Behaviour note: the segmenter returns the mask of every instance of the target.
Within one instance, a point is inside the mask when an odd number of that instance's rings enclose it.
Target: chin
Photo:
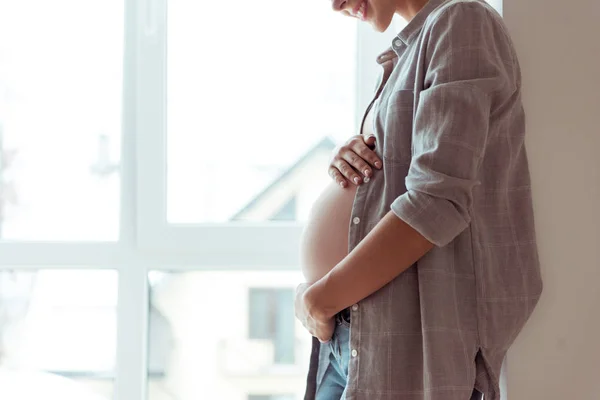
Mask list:
[[[386,31],[388,27],[381,24],[373,23],[371,24],[374,30],[380,33],[382,33]]]
[[[370,23],[374,30],[381,33],[385,32],[388,29],[392,22],[392,18],[390,18],[386,21],[382,21],[381,19],[375,18],[374,19],[370,21]]]

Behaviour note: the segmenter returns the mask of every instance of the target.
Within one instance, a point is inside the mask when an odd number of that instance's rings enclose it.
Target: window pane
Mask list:
[[[311,337],[294,317],[294,299],[295,287],[302,278],[299,271],[215,271],[172,273],[151,272],[150,276],[151,294],[149,344],[149,400],[184,400],[207,399],[234,400],[264,399],[281,400],[299,400],[303,398],[311,348]]]
[[[119,171],[123,46],[123,2],[94,0],[26,0],[12,1],[0,0],[0,238],[21,240],[115,240],[118,235],[119,205]]]
[[[200,2],[193,0],[173,0],[168,3],[168,89],[167,116],[168,172],[167,219],[172,223],[303,220],[307,215],[310,206],[330,179],[327,175],[328,160],[335,145],[355,134],[356,22],[332,12],[329,4],[323,1],[297,3],[269,0],[257,3],[240,0],[224,2]]]
[[[294,313],[288,312],[294,309],[294,290],[291,288],[282,289],[274,288],[250,288],[249,295],[249,338],[268,340],[272,342],[274,346],[274,362],[277,364],[294,364],[295,352],[294,334],[295,324]]]
[[[29,400],[51,398],[66,400],[108,400],[113,398],[113,387],[116,351],[116,339],[117,273],[113,271],[80,271],[66,270],[10,271],[0,271],[0,399]]]

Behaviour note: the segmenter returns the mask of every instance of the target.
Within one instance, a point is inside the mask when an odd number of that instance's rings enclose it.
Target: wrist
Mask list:
[[[315,320],[322,321],[327,321],[334,317],[339,310],[336,310],[334,304],[333,306],[334,299],[330,299],[329,295],[333,292],[325,289],[327,276],[326,276],[308,288],[304,295],[305,299],[305,303],[310,314]]]

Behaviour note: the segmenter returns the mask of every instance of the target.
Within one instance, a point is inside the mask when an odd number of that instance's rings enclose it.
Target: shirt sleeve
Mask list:
[[[426,48],[425,88],[420,95],[413,123],[411,164],[405,181],[407,192],[396,199],[390,207],[394,213],[436,246],[445,246],[470,225],[474,186],[478,185],[480,163],[484,154],[494,107],[501,108],[501,99],[514,95],[513,70],[515,63],[509,40],[501,23],[492,10],[478,3],[456,3],[448,8],[437,19],[427,26],[423,44]]]

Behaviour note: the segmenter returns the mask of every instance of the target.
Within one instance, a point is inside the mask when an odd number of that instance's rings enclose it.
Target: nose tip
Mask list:
[[[347,0],[332,0],[332,7],[334,11],[340,11],[343,9],[347,2]]]

